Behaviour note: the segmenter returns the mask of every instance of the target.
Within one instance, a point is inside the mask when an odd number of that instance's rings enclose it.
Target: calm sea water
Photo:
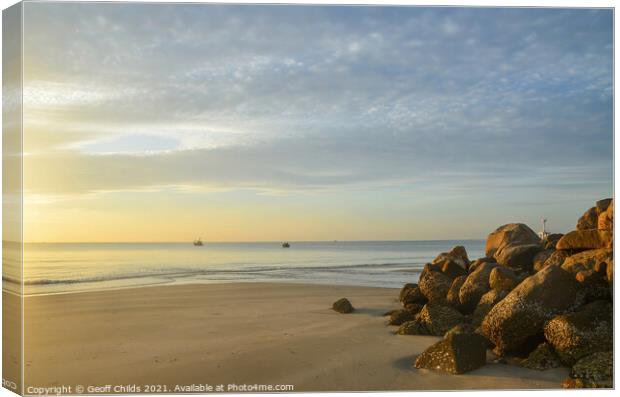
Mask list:
[[[25,293],[29,295],[111,289],[162,284],[243,282],[287,282],[333,284],[387,287],[400,287],[406,282],[415,282],[425,263],[431,261],[438,253],[447,251],[456,245],[465,245],[470,258],[483,257],[484,241],[469,240],[465,241],[392,241],[370,242],[291,242],[291,247],[286,249],[278,243],[207,243],[201,247],[195,247],[191,244],[167,243],[26,244],[24,258]],[[14,291],[19,285],[11,281],[19,278],[16,268],[12,266],[5,266],[3,287]],[[7,265],[6,256],[2,261]]]

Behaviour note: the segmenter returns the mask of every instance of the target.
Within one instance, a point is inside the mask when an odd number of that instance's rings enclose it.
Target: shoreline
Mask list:
[[[279,286],[277,285],[292,286],[304,286],[311,287],[318,286],[339,288],[337,287],[350,288],[368,288],[393,290],[397,294],[400,288],[396,287],[388,287],[368,286],[356,284],[328,284],[314,283],[306,281],[297,282],[293,280],[284,282],[274,281],[270,282],[249,280],[219,281],[206,280],[202,282],[194,280],[186,283],[180,282],[167,282],[139,285],[121,286],[87,290],[65,291],[31,294],[23,294],[24,299],[49,296],[83,294],[112,292],[130,290],[140,290],[146,288],[165,288],[189,286],[199,286],[222,285],[230,284],[233,285],[253,284]],[[3,288],[2,292],[18,297],[23,295],[16,292]],[[422,271],[414,270],[402,272],[411,273],[419,273]]]
[[[67,384],[166,384],[170,385],[213,384],[293,384],[296,391],[462,390],[559,388],[560,381],[568,374],[566,368],[540,372],[511,365],[491,363],[468,374],[455,376],[411,367],[415,357],[440,338],[431,336],[394,335],[395,327],[386,326],[383,312],[400,307],[395,289],[389,288],[251,282],[240,283],[164,285],[113,290],[25,297],[25,385],[40,387]],[[346,296],[357,309],[353,314],[342,315],[331,310],[331,302]],[[4,299],[12,298],[3,291]]]

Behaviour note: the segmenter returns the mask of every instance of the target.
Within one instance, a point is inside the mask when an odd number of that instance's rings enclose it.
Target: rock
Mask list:
[[[605,273],[595,271],[593,268],[589,270],[582,270],[577,273],[575,277],[576,279],[583,287],[586,302],[592,302],[598,300],[611,300],[611,293],[608,282],[607,282]]]
[[[476,328],[470,324],[466,323],[462,323],[455,326],[450,329],[444,334],[444,338],[447,338],[449,335],[459,333],[466,333],[470,334],[476,332]]]
[[[419,282],[419,287],[422,293],[429,302],[446,302],[447,295],[453,280],[440,272],[430,270],[422,273]]]
[[[447,276],[452,279],[467,274],[467,270],[456,262],[446,257],[442,262],[437,263],[441,265],[441,272]]]
[[[387,316],[391,316],[394,313],[402,309],[391,309],[393,310],[388,310],[388,311],[383,313],[382,315],[383,317]]]
[[[526,368],[537,370],[541,371],[553,368],[561,367],[562,365],[558,357],[551,347],[548,343],[541,343],[537,348],[528,355],[528,357],[520,362],[520,365]]]
[[[399,301],[402,302],[404,298],[410,290],[416,287],[418,287],[418,285],[414,283],[406,283],[402,288],[399,294]]]
[[[484,318],[496,304],[506,297],[509,291],[503,290],[491,290],[482,296],[472,316],[472,324],[475,328],[481,325]]]
[[[432,271],[437,272],[441,272],[441,266],[437,264],[429,263],[427,263],[424,267],[421,273],[419,278],[421,279],[427,272]]]
[[[591,270],[596,267],[600,267],[602,263],[608,264],[613,262],[613,250],[609,249],[598,249],[592,250],[584,251],[566,258],[562,265],[563,269],[572,273],[575,274],[583,270]]]
[[[588,250],[604,248],[612,248],[613,237],[611,232],[606,230],[575,230],[566,234],[560,239],[556,245],[556,249],[561,250]]]
[[[458,277],[454,279],[450,288],[447,295],[447,303],[452,306],[460,310],[461,306],[459,298],[459,292],[467,277],[467,276],[463,275]]]
[[[486,348],[492,348],[493,346],[488,339],[481,334],[479,327],[475,327],[469,323],[462,323],[457,325],[449,330],[444,334],[444,339],[448,337],[453,334],[476,334],[480,336],[484,341]]]
[[[443,263],[447,259],[448,259],[454,262],[464,269],[467,269],[469,262],[468,256],[466,250],[463,246],[455,246],[450,252],[444,253],[440,253],[433,261],[433,263]]]
[[[576,230],[584,230],[597,229],[599,213],[598,207],[592,207],[585,212],[579,219],[576,226]]]
[[[489,280],[489,276],[493,268],[497,267],[497,264],[485,262],[477,266],[475,270],[468,275],[459,292],[459,300],[463,308],[467,312],[472,312],[478,304],[478,302],[483,295],[490,290]]]
[[[469,263],[469,261],[467,253],[465,248],[466,247],[458,245],[460,246],[455,246],[449,253],[450,257],[456,260],[461,259],[467,266]]]
[[[410,304],[416,303],[425,304],[427,301],[426,297],[422,293],[418,285],[413,285],[415,286],[408,288],[405,292],[401,291],[400,301],[405,305]]]
[[[519,245],[507,246],[497,251],[495,255],[498,264],[514,269],[529,271],[533,269],[534,257],[544,248],[539,244],[529,244],[525,245]]]
[[[600,213],[597,222],[597,228],[601,230],[607,230],[613,232],[614,212],[614,205],[613,200],[606,210]]]
[[[390,316],[390,318],[388,321],[388,325],[400,325],[404,323],[405,322],[413,320],[415,315],[409,311],[404,309],[400,309],[402,310],[397,310],[393,312]]]
[[[613,334],[612,307],[611,303],[604,301],[597,301],[586,305],[580,311],[557,316],[547,323],[544,329],[545,338],[551,344],[563,363],[571,365],[580,359],[595,352],[611,350],[613,345]]]
[[[418,303],[409,303],[404,306],[404,310],[408,311],[409,312],[413,315],[414,315],[420,312],[424,306],[424,304]]]
[[[604,276],[606,275],[607,263],[605,262],[598,262],[597,264],[596,262],[593,268],[593,271],[603,274]]]
[[[580,286],[571,274],[557,266],[550,266],[524,280],[503,299],[493,307],[484,319],[481,326],[481,331],[496,347],[495,351],[500,355],[510,352],[523,354],[528,353],[536,347],[531,345],[540,339],[545,322],[557,315],[575,308],[580,304],[579,297]]]
[[[428,303],[424,307],[420,313],[420,320],[426,327],[431,335],[442,336],[451,328],[465,321],[465,319],[463,315],[455,309],[449,306],[440,304]]]
[[[332,307],[335,311],[343,314],[350,313],[354,311],[354,309],[352,305],[349,300],[345,298],[342,298],[334,302]]]
[[[596,202],[596,208],[598,209],[599,213],[601,213],[607,210],[608,210],[609,206],[613,203],[613,199],[611,198],[605,198],[607,199],[603,199]]]
[[[460,374],[468,372],[486,365],[486,341],[479,335],[472,333],[455,333],[450,335],[441,341],[431,346],[418,356],[414,364],[415,368],[421,368],[437,370],[454,374]]]
[[[560,233],[553,233],[555,234],[550,234],[544,239],[543,244],[543,245],[545,249],[555,249],[557,242],[564,235]]]
[[[489,276],[489,284],[490,288],[494,290],[505,291],[509,292],[517,286],[521,281],[520,277],[517,276],[513,271],[508,268],[498,266],[492,269]]]
[[[478,266],[484,263],[496,263],[495,259],[494,258],[490,258],[484,257],[486,258],[480,258],[470,263],[470,265],[468,269],[468,274],[470,274],[474,271],[475,271]]]
[[[570,374],[570,378],[566,380],[563,386],[569,388],[613,388],[613,351],[606,351],[604,352],[598,352],[580,359],[572,368]]]
[[[565,259],[569,257],[570,253],[566,251],[559,250],[555,250],[547,259],[541,268],[537,269],[535,264],[534,271],[539,271],[546,267],[551,266],[560,266],[564,263]]]
[[[533,267],[534,271],[538,271],[543,268],[544,268],[544,264],[549,257],[557,250],[553,249],[544,249],[536,254],[533,259]]]
[[[489,235],[486,242],[485,251],[487,257],[494,257],[495,253],[505,247],[511,245],[517,245],[540,244],[541,242],[539,236],[531,229],[527,225],[520,223],[514,223],[501,226]]]
[[[396,332],[396,334],[403,335],[429,335],[429,333],[425,326],[421,321],[417,320],[413,320],[402,323]]]

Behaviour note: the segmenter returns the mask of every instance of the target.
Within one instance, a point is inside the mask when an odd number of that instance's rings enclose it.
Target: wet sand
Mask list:
[[[224,385],[225,390],[229,384],[293,385],[295,391],[438,390],[559,388],[569,370],[563,368],[541,372],[510,365],[489,363],[484,367],[467,374],[455,376],[411,367],[415,357],[439,338],[427,336],[402,336],[393,334],[395,327],[386,326],[383,312],[400,306],[397,301],[398,289],[290,284],[235,283],[227,284],[159,286],[109,291],[26,297],[25,302],[25,388],[72,385],[95,386],[131,386],[160,385],[173,393],[177,385],[192,391],[191,385]],[[331,303],[340,297],[348,297],[357,309],[355,313],[343,315],[331,310]]]

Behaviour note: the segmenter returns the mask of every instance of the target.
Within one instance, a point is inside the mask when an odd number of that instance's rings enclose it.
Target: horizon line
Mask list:
[[[319,240],[251,240],[235,241],[231,240],[221,241],[203,241],[204,244],[223,244],[246,243],[281,243],[285,242],[294,243],[315,243],[352,242],[427,242],[450,241],[483,241],[487,238],[447,238],[443,239],[369,239],[353,240],[349,239]],[[190,244],[195,240],[160,241],[25,241],[3,240],[1,241],[10,243],[37,244]]]

